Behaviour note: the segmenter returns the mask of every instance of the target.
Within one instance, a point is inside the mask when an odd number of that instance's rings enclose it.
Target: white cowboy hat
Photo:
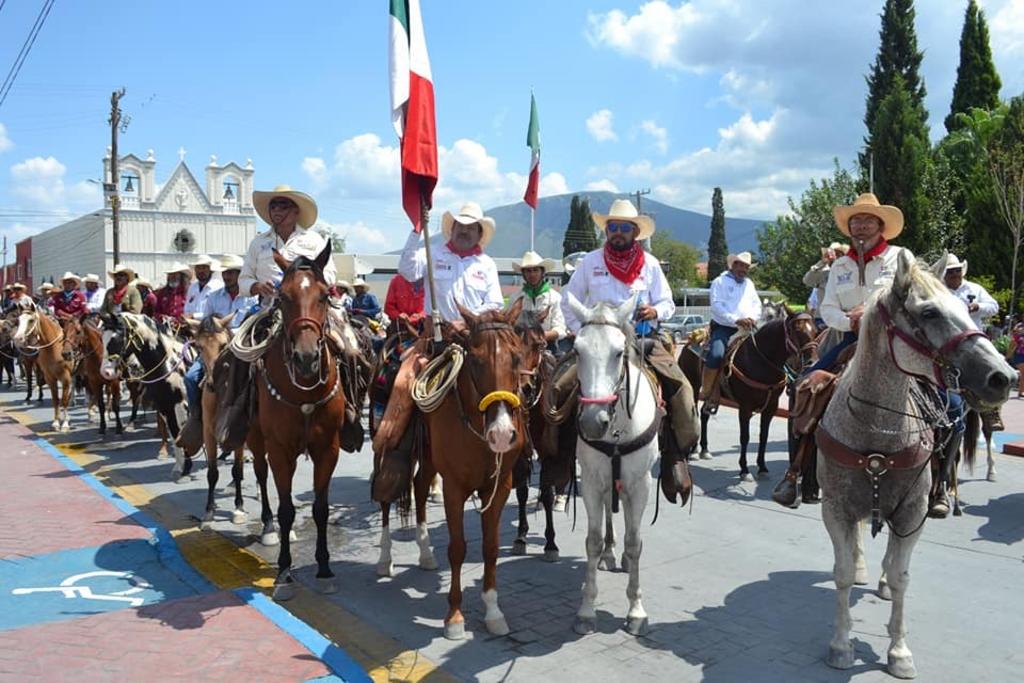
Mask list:
[[[25,290],[26,286],[22,283],[18,282],[16,282],[11,285],[12,290],[18,289]]]
[[[290,199],[299,207],[298,225],[304,228],[308,228],[316,222],[318,214],[317,204],[309,195],[293,189],[288,185],[278,185],[271,191],[254,191],[252,198],[253,206],[260,217],[268,224],[272,225],[269,213],[269,205],[272,199],[279,197]]]
[[[223,269],[219,260],[213,258],[206,254],[201,254],[192,261],[189,265],[190,267],[194,268],[198,266],[208,266],[212,271],[219,272]]]
[[[180,262],[174,261],[171,266],[164,270],[164,274],[181,273],[185,273],[191,275],[191,271],[188,266]]]
[[[483,248],[491,241],[496,229],[496,225],[494,219],[484,215],[480,205],[474,202],[465,202],[457,215],[447,210],[442,216],[442,230],[445,240],[451,240],[452,228],[454,221],[464,225],[480,224],[482,230],[479,245]]]
[[[83,283],[90,283],[99,284],[100,282],[99,277],[95,274],[91,273],[87,273],[83,279]]]
[[[37,291],[41,293],[45,291],[49,291],[55,289],[53,283],[48,282],[44,282],[38,287]]]
[[[833,206],[833,214],[839,230],[845,235],[850,236],[849,219],[853,216],[859,214],[869,214],[877,217],[884,223],[882,237],[887,240],[894,239],[903,231],[904,219],[902,211],[897,207],[889,205],[881,205],[875,195],[871,193],[865,193],[858,196],[851,206]]]
[[[734,262],[738,261],[746,264],[749,266],[753,265],[752,256],[748,250],[737,254],[729,254],[727,257],[727,268],[731,269]]]
[[[617,199],[612,204],[607,214],[592,213],[593,219],[600,229],[604,231],[609,220],[618,220],[631,222],[638,226],[637,240],[644,240],[655,233],[655,221],[649,216],[639,214],[634,206],[628,199]]]
[[[62,283],[68,280],[72,280],[76,281],[77,285],[75,286],[81,286],[81,278],[74,273],[70,271],[66,271],[59,280]]]
[[[152,290],[154,288],[151,282],[147,278],[139,276],[131,284],[137,287],[142,286]]]
[[[357,277],[351,284],[352,288],[363,287],[368,287],[366,281],[361,277]]]
[[[114,269],[108,272],[108,275],[112,278],[119,274],[123,273],[128,275],[129,281],[135,279],[135,273],[134,269],[130,267],[123,264],[116,264]]]
[[[241,270],[244,265],[244,261],[240,256],[233,254],[228,254],[219,260],[221,271],[232,270]]]
[[[540,267],[544,269],[545,273],[549,273],[555,269],[557,264],[553,259],[541,257],[537,252],[527,250],[520,261],[511,263],[514,271],[519,272],[526,268]]]
[[[967,275],[968,265],[967,259],[960,261],[957,256],[951,253],[947,253],[937,261],[933,269],[934,273],[939,277],[944,276],[945,272],[954,269],[961,269],[963,275]]]
[[[338,289],[342,289],[346,291],[350,296],[354,294],[354,289],[352,285],[346,280],[338,279],[335,283]]]

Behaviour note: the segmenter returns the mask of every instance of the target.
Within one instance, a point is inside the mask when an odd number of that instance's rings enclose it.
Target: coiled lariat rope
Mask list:
[[[260,311],[244,320],[234,334],[229,343],[229,347],[234,355],[241,361],[252,363],[263,356],[267,348],[281,328],[280,315],[274,315],[278,312],[275,306]],[[271,315],[275,316],[263,340],[256,341],[255,337],[259,323]]]
[[[442,354],[431,360],[418,376],[412,385],[411,392],[412,397],[418,408],[424,413],[431,413],[439,408],[456,382],[464,362],[465,352],[462,347],[456,344],[449,344]]]

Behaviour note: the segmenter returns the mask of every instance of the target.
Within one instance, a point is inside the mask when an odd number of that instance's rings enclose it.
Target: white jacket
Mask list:
[[[542,311],[547,307],[548,313],[541,326],[546,332],[553,330],[558,331],[558,339],[565,338],[568,334],[561,304],[562,298],[559,292],[552,288],[534,300],[522,292],[515,298],[524,300],[523,311]]]
[[[898,258],[900,251],[906,249],[889,244],[881,254],[875,257],[865,265],[865,285],[859,285],[859,272],[857,260],[848,255],[841,256],[833,263],[826,286],[824,300],[821,304],[820,315],[828,327],[845,332],[851,331],[851,324],[847,312],[860,305],[864,304],[875,291],[888,286],[893,282],[898,266]]]
[[[603,248],[592,251],[582,258],[563,292],[571,292],[577,300],[590,308],[601,302],[618,306],[629,300],[634,294],[638,294],[637,305],[650,305],[656,309],[658,320],[665,321],[676,312],[671,289],[657,258],[648,252],[644,252],[645,263],[636,280],[629,286],[610,274],[606,265]],[[567,297],[562,295],[562,310],[568,329],[575,334],[582,326],[569,307]]]
[[[461,257],[451,251],[446,244],[432,249],[432,255],[435,287],[438,300],[438,310],[443,320],[450,322],[461,320],[461,315],[456,307],[457,302],[474,314],[502,308],[504,304],[496,265],[492,258],[484,254]],[[426,277],[426,257],[420,233],[411,232],[400,258],[398,272],[410,282]],[[429,284],[425,288],[424,310],[429,314],[433,307]]]
[[[87,308],[89,312],[95,312],[100,310],[105,297],[106,289],[102,287],[96,287],[98,288],[91,293],[87,288],[82,290],[85,295],[87,303]]]
[[[749,277],[745,277],[741,283],[736,280],[730,271],[726,270],[713,280],[710,286],[709,294],[712,320],[720,325],[736,328],[738,319],[749,318],[758,322],[762,313],[762,305],[753,282]]]
[[[201,287],[197,279],[191,283],[186,295],[186,300],[183,310],[183,315],[197,320],[202,319],[207,315],[207,302],[214,293],[224,288],[223,281],[219,278],[210,277],[205,286]]]
[[[964,279],[960,287],[951,292],[967,305],[972,302],[978,304],[978,310],[969,314],[977,329],[982,331],[983,320],[997,314],[999,310],[998,304],[981,285]]]
[[[244,259],[244,263],[239,278],[239,288],[242,295],[249,295],[253,283],[277,280],[283,274],[273,259],[273,249],[277,249],[286,260],[292,261],[301,255],[314,260],[326,245],[325,239],[317,232],[297,226],[287,241],[283,241],[272,228],[255,236],[250,244]],[[334,285],[336,278],[336,271],[332,256],[325,266],[323,274],[328,285]]]

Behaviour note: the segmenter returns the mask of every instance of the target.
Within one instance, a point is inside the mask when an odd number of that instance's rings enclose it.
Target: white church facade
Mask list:
[[[230,253],[243,255],[257,231],[257,219],[252,203],[254,169],[250,159],[242,166],[232,162],[220,166],[214,156],[206,166],[202,185],[184,161],[184,150],[179,150],[179,161],[165,182],[158,186],[156,178],[157,163],[151,149],[144,160],[130,153],[118,159],[118,179],[111,179],[110,150],[103,161],[105,181],[116,182],[121,201],[119,215],[119,260],[159,286],[164,280],[164,271],[176,261],[187,263],[203,252],[215,257]],[[104,209],[84,215],[31,237],[33,280],[56,278],[68,270],[79,274],[96,273],[109,284],[106,273],[114,267],[112,214],[108,197]]]

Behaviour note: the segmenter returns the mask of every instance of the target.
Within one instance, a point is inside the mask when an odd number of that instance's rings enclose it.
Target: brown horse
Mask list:
[[[262,438],[279,498],[278,518],[281,543],[273,595],[276,600],[286,600],[294,596],[294,580],[291,575],[290,533],[295,516],[292,494],[292,481],[299,456],[306,452],[313,461],[313,516],[317,530],[315,557],[318,567],[316,575],[321,592],[328,593],[338,590],[330,567],[327,540],[328,494],[340,447],[340,431],[344,418],[346,401],[339,367],[328,345],[329,292],[322,270],[331,257],[329,243],[314,261],[302,256],[289,264],[275,251],[275,260],[284,273],[277,302],[281,321],[281,330],[271,338],[265,353],[256,363],[255,382],[257,390],[258,439]],[[259,462],[261,455],[254,448],[254,459]]]
[[[747,462],[747,452],[750,436],[749,424],[753,413],[760,413],[760,430],[757,459],[758,477],[766,475],[765,453],[771,419],[775,415],[781,394],[790,379],[796,376],[813,361],[815,348],[814,339],[815,332],[813,320],[806,314],[793,312],[787,308],[785,318],[770,321],[763,325],[754,333],[742,339],[733,355],[731,347],[720,375],[723,385],[723,395],[737,403],[740,428],[740,478],[745,481],[752,481]],[[696,397],[701,385],[703,363],[698,350],[688,345],[680,353],[679,365],[690,382]],[[711,458],[708,450],[707,427],[710,414],[706,403],[701,412],[700,458]]]
[[[109,399],[115,418],[115,434],[122,434],[123,428],[120,413],[121,387],[120,377],[108,379],[102,375],[101,368],[104,355],[103,339],[100,319],[98,314],[91,314],[80,321],[75,318],[67,318],[64,323],[65,338],[74,350],[76,362],[80,372],[84,374],[87,389],[91,400],[96,402],[99,412],[99,434],[103,436],[106,432],[107,399]]]
[[[34,307],[23,310],[19,316],[18,327],[13,337],[13,341],[23,355],[34,355],[36,364],[41,368],[46,382],[49,387],[53,404],[54,417],[52,427],[56,431],[70,432],[68,409],[72,391],[72,361],[64,347],[65,338],[60,325],[55,319],[41,312]],[[62,391],[58,401],[58,389]]]
[[[31,403],[34,378],[38,389],[38,401],[43,401],[43,387],[45,383],[41,368],[36,363],[36,353],[26,353],[21,351],[14,345],[13,338],[18,326],[21,308],[10,309],[0,321],[0,353],[4,354],[5,360],[9,359],[15,361],[21,371],[21,376],[26,381],[27,391],[24,401],[27,404]]]

